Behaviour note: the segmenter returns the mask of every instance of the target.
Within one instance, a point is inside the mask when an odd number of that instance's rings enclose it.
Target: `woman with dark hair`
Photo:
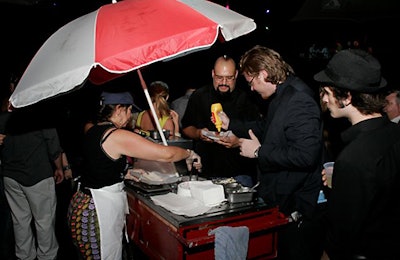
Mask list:
[[[189,169],[194,160],[199,159],[193,165],[198,169],[202,168],[199,156],[191,150],[187,150],[176,146],[166,146],[152,142],[131,131],[124,129],[130,120],[132,115],[133,97],[127,92],[118,93],[102,92],[101,106],[96,123],[86,131],[83,149],[83,168],[80,189],[73,195],[68,212],[69,226],[74,243],[78,248],[83,259],[122,259],[122,240],[124,223],[128,208],[126,195],[123,182],[124,178],[130,178],[128,173],[125,177],[126,163],[126,157],[131,157],[162,162],[176,162],[185,159]]]

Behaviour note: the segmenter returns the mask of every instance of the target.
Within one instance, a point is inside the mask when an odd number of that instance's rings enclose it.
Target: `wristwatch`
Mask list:
[[[256,158],[258,158],[258,153],[261,146],[261,144],[254,152],[255,159]]]
[[[71,165],[69,164],[67,165],[66,165],[62,167],[63,171],[66,171],[71,169]]]

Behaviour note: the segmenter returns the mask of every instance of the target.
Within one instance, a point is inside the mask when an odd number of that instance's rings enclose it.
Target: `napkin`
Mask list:
[[[215,184],[211,181],[192,181],[194,182],[189,182],[191,197],[203,203],[204,205],[209,206],[216,206],[220,204],[222,202],[226,200],[223,186]]]
[[[162,195],[151,196],[151,198],[155,204],[165,208],[175,214],[180,215],[184,215],[190,217],[197,216],[203,214],[212,208],[203,204],[199,201],[190,197],[180,196],[172,192]]]

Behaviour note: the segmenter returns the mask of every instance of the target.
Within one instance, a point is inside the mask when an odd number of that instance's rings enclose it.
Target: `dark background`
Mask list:
[[[257,29],[251,33],[229,42],[222,43],[218,42],[208,50],[195,53],[166,62],[159,62],[141,70],[147,83],[156,80],[165,81],[170,87],[170,101],[183,95],[186,87],[191,86],[198,87],[211,82],[211,70],[216,57],[226,53],[238,61],[243,52],[257,44],[264,45],[280,52],[286,61],[293,66],[298,75],[314,88],[318,87],[312,79],[312,75],[321,70],[328,60],[322,58],[308,59],[308,49],[314,42],[318,48],[327,47],[333,53],[336,41],[340,41],[345,48],[348,41],[358,40],[363,48],[372,47],[374,55],[381,61],[383,74],[394,87],[400,84],[397,76],[399,53],[397,35],[399,19],[400,2],[396,0],[230,0],[215,0],[213,1],[254,19],[257,24]],[[0,0],[0,21],[2,60],[0,94],[4,93],[10,76],[20,77],[36,52],[49,36],[62,26],[74,19],[97,9],[102,5],[111,3],[111,0]],[[135,71],[123,77],[108,83],[104,86],[93,86],[89,83],[74,93],[41,102],[52,107],[51,112],[68,112],[68,116],[75,113],[82,117],[95,107],[97,96],[103,88],[112,87],[125,88],[133,92],[135,101],[143,109],[148,106]],[[246,86],[240,76],[238,86]]]
[[[258,26],[254,32],[229,42],[217,43],[208,50],[195,53],[166,62],[160,62],[141,69],[146,83],[156,80],[166,81],[170,88],[170,101],[184,94],[185,88],[189,86],[198,87],[211,82],[211,70],[216,57],[225,54],[231,56],[237,61],[246,50],[257,44],[264,45],[278,51],[283,57],[308,84],[317,91],[318,85],[312,80],[312,76],[324,67],[328,59],[318,57],[310,59],[308,55],[309,48],[314,42],[318,48],[327,47],[332,54],[335,49],[335,42],[339,40],[346,49],[347,42],[359,41],[362,48],[372,47],[373,55],[381,61],[383,75],[392,87],[400,87],[400,82],[397,75],[399,68],[399,49],[398,32],[400,0],[222,0],[213,0],[222,5],[229,5],[229,8],[254,19]],[[59,28],[77,17],[98,9],[101,5],[111,3],[111,0],[0,0],[1,65],[0,76],[0,97],[6,95],[10,79],[20,77],[40,46]],[[120,88],[130,90],[134,95],[135,103],[143,109],[147,108],[147,103],[135,71],[124,76],[101,86],[95,86],[88,83],[82,88],[69,94],[44,101],[25,109],[35,109],[33,116],[22,123],[29,124],[31,120],[44,119],[55,123],[60,135],[63,147],[66,151],[73,166],[74,175],[79,175],[75,168],[80,162],[80,148],[83,125],[97,107],[98,94],[105,88]],[[71,191],[67,181],[57,187],[60,195],[58,214],[57,228],[61,237],[60,259],[73,259],[74,249],[68,239],[65,217]],[[330,120],[326,117],[326,122],[339,133],[341,125],[339,120]],[[239,77],[238,86],[249,90],[242,77]]]

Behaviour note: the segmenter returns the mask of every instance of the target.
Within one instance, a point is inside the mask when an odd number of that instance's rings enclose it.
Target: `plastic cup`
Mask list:
[[[329,188],[332,188],[332,177],[334,165],[334,162],[327,162],[322,166],[324,167],[327,179],[327,183]]]

